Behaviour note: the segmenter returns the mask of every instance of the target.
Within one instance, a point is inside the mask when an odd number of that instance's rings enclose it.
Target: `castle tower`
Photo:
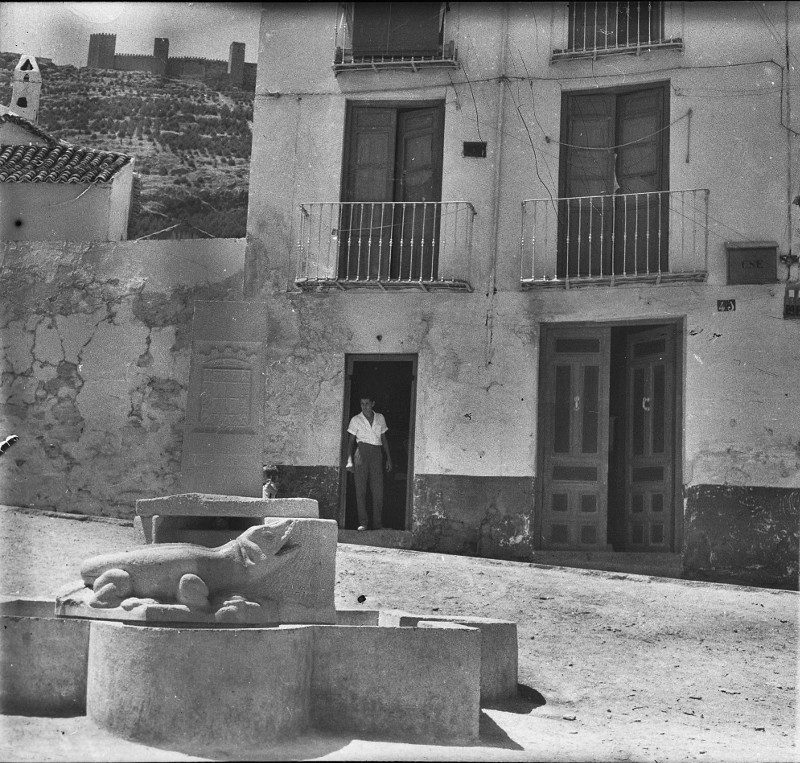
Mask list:
[[[154,38],[153,60],[153,73],[159,76],[163,76],[167,75],[169,55],[169,38]]]
[[[245,43],[239,42],[231,42],[229,51],[228,73],[231,85],[241,87],[243,82],[244,76]]]
[[[116,34],[106,33],[96,33],[90,35],[89,48],[87,66],[91,68],[96,68],[113,69],[116,44]]]
[[[37,121],[40,102],[42,80],[40,71],[35,58],[31,56],[22,55],[13,73],[12,80],[12,95],[10,107],[12,111],[34,123]]]

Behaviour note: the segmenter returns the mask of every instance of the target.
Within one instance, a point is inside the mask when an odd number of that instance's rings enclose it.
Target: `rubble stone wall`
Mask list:
[[[2,392],[0,398],[0,435],[17,434],[21,438],[0,460],[0,503],[52,510],[122,517],[133,516],[136,499],[174,493],[179,473],[190,354],[193,300],[241,300],[245,241],[236,239],[209,240],[101,243],[43,242],[0,242],[0,340],[2,344]]]

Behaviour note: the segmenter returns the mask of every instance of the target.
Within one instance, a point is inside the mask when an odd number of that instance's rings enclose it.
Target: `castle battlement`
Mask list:
[[[124,71],[141,71],[162,76],[182,77],[219,82],[221,77],[227,77],[231,86],[253,88],[255,79],[255,64],[244,64],[245,44],[240,42],[231,42],[229,60],[193,56],[169,57],[169,38],[154,38],[153,54],[116,53],[116,33],[95,33],[90,36],[87,67]]]

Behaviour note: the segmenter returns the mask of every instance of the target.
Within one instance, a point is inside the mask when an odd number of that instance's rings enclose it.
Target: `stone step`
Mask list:
[[[340,528],[338,532],[338,539],[340,543],[391,548],[404,548],[408,549],[412,547],[412,533],[407,531],[388,529],[361,531],[345,529]]]
[[[678,578],[682,577],[681,553],[665,553],[593,551],[536,551],[530,561],[536,564],[618,572],[623,573]]]

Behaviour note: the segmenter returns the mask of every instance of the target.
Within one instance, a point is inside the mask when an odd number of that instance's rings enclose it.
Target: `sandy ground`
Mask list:
[[[702,583],[340,544],[337,557],[337,608],[401,608],[415,613],[468,614],[513,620],[518,623],[520,701],[482,710],[480,743],[466,747],[396,743],[314,734],[292,743],[259,750],[240,748],[221,759],[649,761],[798,761],[796,695],[799,598],[797,592]],[[47,597],[77,577],[80,560],[93,554],[135,547],[132,527],[119,521],[84,521],[0,508],[0,543],[3,549],[0,594]],[[125,742],[96,729],[85,717],[60,719],[1,716],[0,721],[0,760],[200,760],[179,753]]]

